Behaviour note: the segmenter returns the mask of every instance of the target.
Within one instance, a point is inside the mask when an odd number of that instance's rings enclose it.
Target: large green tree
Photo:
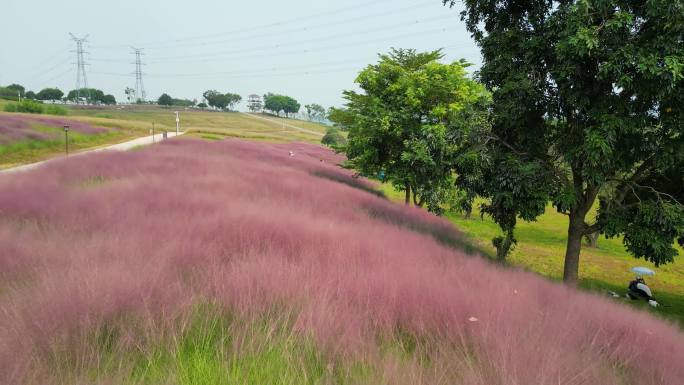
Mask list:
[[[493,129],[489,144],[490,166],[483,169],[482,189],[490,202],[483,207],[500,225],[511,228],[518,216],[529,221],[543,214],[548,201],[569,218],[564,274],[564,281],[576,284],[583,236],[600,232],[610,237],[622,235],[627,249],[636,257],[642,257],[658,265],[671,262],[676,255],[675,240],[684,243],[684,177],[682,171],[684,167],[684,3],[679,0],[605,0],[549,1],[464,0],[465,9],[462,16],[482,52],[483,62],[478,78],[493,92]],[[598,200],[598,213],[595,219],[592,214]]]
[[[470,150],[468,138],[474,130],[487,129],[473,119],[477,111],[484,111],[488,105],[489,95],[482,85],[470,79],[466,71],[467,64],[461,61],[448,64],[439,63],[443,56],[441,51],[423,52],[419,53],[414,50],[393,50],[388,54],[380,56],[379,63],[367,66],[358,76],[356,82],[363,92],[345,91],[349,134],[346,150],[348,158],[359,171],[367,175],[384,174],[396,187],[405,192],[406,204],[424,205],[432,212],[440,213],[445,202],[453,192],[454,176],[460,158],[464,157]]]

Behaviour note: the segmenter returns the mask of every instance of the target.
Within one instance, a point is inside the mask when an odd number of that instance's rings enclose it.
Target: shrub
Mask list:
[[[32,100],[24,100],[20,102],[12,104],[8,104],[4,107],[6,112],[15,112],[36,114],[40,114],[44,113],[44,108],[43,104],[37,102]]]
[[[68,110],[65,108],[61,106],[55,105],[46,105],[44,111],[45,114],[54,115],[64,116],[68,114]]]
[[[52,105],[45,105],[41,103],[31,100],[24,100],[19,103],[10,103],[5,105],[4,110],[6,112],[15,112],[37,114],[43,114],[64,116],[68,114],[68,110],[62,106]]]
[[[347,145],[347,140],[345,136],[341,132],[339,129],[333,127],[328,129],[325,136],[322,138],[321,142],[326,145],[332,148],[338,149],[342,148]]]

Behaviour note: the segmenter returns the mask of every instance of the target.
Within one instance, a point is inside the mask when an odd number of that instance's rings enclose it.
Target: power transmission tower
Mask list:
[[[85,69],[86,64],[84,57],[85,52],[83,47],[85,42],[87,42],[88,35],[82,38],[78,38],[70,32],[69,34],[74,42],[75,41],[77,45],[77,51],[76,49],[77,59],[77,78],[76,87],[77,99],[77,103],[79,103],[81,99],[81,90],[86,88],[86,97],[88,101],[90,97],[88,89],[88,84],[87,77]]]
[[[135,65],[136,66],[135,73],[136,77],[135,96],[136,102],[139,100],[145,103],[146,99],[146,94],[144,88],[142,67],[144,64],[141,59],[143,49],[139,48],[131,47],[136,58]]]

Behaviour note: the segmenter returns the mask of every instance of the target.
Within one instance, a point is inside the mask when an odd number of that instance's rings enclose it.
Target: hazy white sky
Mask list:
[[[3,31],[0,55],[0,84],[19,83],[36,92],[45,87],[56,86],[66,92],[76,85],[75,43],[70,42],[69,31],[78,36],[90,35],[87,46],[88,78],[89,86],[114,94],[120,102],[124,100],[124,88],[135,86],[133,46],[144,48],[144,84],[149,99],[156,99],[163,91],[179,98],[200,99],[203,91],[211,89],[242,94],[274,92],[293,96],[303,104],[315,102],[327,107],[342,104],[341,91],[353,87],[353,80],[360,69],[375,61],[379,52],[386,52],[391,47],[425,50],[445,48],[446,60],[466,59],[479,67],[480,55],[459,17],[460,9],[443,7],[440,0],[340,0],[335,2],[306,0],[269,1],[199,0],[122,0],[108,1],[86,0],[2,0]]]

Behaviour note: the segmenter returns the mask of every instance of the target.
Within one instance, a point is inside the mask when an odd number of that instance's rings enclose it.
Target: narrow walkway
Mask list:
[[[244,113],[244,115],[257,119],[264,120],[283,127],[287,127],[292,128],[298,131],[307,133],[323,137],[325,134],[316,131],[310,130],[292,125],[283,122],[270,119],[266,118],[256,115],[248,113]]]
[[[148,145],[163,141],[163,134],[157,134],[152,136],[143,137],[120,143],[96,148],[83,150],[69,155],[70,157],[99,152],[112,150],[115,151],[125,151],[140,146]],[[42,161],[0,170],[0,174],[27,171],[35,168],[61,157],[56,157]],[[178,135],[175,132],[167,132],[167,138],[172,138]],[[183,131],[179,135],[184,135]]]

